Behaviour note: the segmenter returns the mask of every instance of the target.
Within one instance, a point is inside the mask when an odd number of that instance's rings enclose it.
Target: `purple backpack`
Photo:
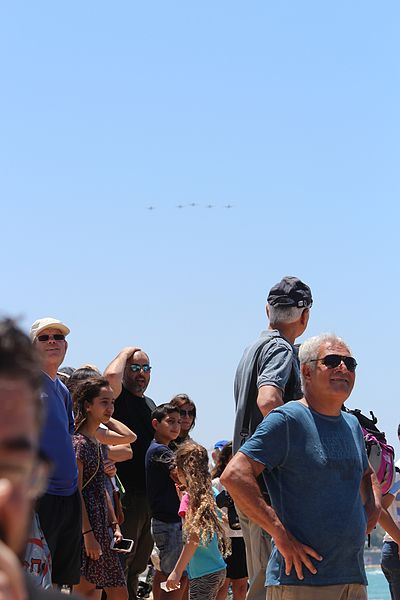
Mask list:
[[[395,477],[394,450],[392,446],[387,443],[385,434],[376,427],[377,419],[370,410],[371,418],[366,417],[359,409],[350,410],[346,408],[346,412],[354,415],[358,420],[362,429],[368,457],[370,463],[376,474],[381,487],[382,494],[387,494],[394,482]]]

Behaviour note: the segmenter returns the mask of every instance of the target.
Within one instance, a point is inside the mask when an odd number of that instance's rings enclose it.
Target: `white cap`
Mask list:
[[[36,320],[32,325],[30,331],[30,337],[33,342],[36,338],[44,329],[51,328],[59,330],[62,334],[67,335],[70,333],[70,329],[63,323],[59,320],[51,317],[47,317]]]

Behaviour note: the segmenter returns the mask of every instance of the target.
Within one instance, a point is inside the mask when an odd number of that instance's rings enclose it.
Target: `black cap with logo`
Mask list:
[[[312,296],[310,288],[298,278],[290,276],[286,276],[278,283],[271,288],[267,300],[268,304],[272,306],[288,307],[310,308],[312,304]]]

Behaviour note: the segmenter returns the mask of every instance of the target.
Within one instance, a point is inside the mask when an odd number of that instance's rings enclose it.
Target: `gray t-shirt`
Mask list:
[[[281,336],[278,330],[267,330],[262,332],[258,340],[246,348],[237,368],[234,385],[234,391],[236,411],[233,442],[233,453],[237,452],[244,440],[251,436],[263,418],[256,401],[259,387],[266,385],[274,386],[282,390],[284,402],[300,399],[302,395],[299,363],[296,350],[286,339]],[[247,403],[251,404],[247,429],[249,434],[242,437],[241,433],[243,429]],[[254,368],[256,368],[256,377],[253,377]]]

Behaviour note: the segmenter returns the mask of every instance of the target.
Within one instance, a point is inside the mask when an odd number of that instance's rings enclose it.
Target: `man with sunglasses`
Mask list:
[[[294,346],[296,338],[303,334],[308,324],[310,309],[312,305],[312,296],[310,288],[298,278],[287,276],[271,288],[267,300],[266,312],[269,319],[269,328],[261,333],[260,337],[245,350],[236,372],[234,388],[236,411],[233,441],[233,452],[237,452],[246,439],[253,434],[257,426],[271,410],[291,400],[299,399],[302,395],[300,377],[300,370],[296,350]],[[271,549],[270,539],[264,531],[239,511],[240,520],[246,547],[246,559],[250,585],[247,600],[263,600],[265,595],[264,584],[266,567]],[[265,484],[261,476],[258,482],[265,491]]]
[[[37,354],[28,337],[9,319],[5,319],[0,322],[0,404],[1,408],[0,431],[0,597],[9,600],[63,599],[65,595],[55,590],[49,591],[39,587],[31,575],[23,572],[20,560],[24,558],[24,552],[32,519],[33,503],[46,487],[46,469],[41,461],[39,447],[40,431],[45,417],[40,396],[42,377]]]
[[[345,342],[333,334],[325,334],[306,341],[300,348],[299,354],[304,397],[274,410],[263,420],[250,440],[243,445],[228,466],[221,479],[239,508],[273,537],[274,545],[266,573],[267,600],[281,600],[294,597],[298,600],[366,600],[366,578],[363,559],[365,538],[375,525],[380,515],[380,488],[375,475],[368,462],[362,431],[356,418],[340,409],[353,390],[357,363]],[[255,479],[265,468],[268,472],[266,479],[272,505],[266,505]]]
[[[131,553],[126,557],[126,571],[129,600],[137,600],[138,577],[146,568],[153,546],[153,541],[150,528],[151,521],[149,504],[146,492],[145,461],[146,454],[154,435],[151,419],[152,412],[155,408],[155,403],[145,393],[150,381],[151,367],[148,355],[137,347],[125,347],[117,356],[106,369],[104,373],[110,383],[114,393],[115,401],[114,417],[125,424],[137,434],[137,441],[132,445],[133,455],[131,459],[117,465],[118,474],[125,489],[123,504],[125,519],[121,527],[124,537],[134,540],[134,545]]]
[[[46,493],[39,501],[37,510],[42,528],[52,556],[52,582],[60,587],[64,585],[71,586],[80,582],[81,535],[81,503],[77,485],[78,475],[75,453],[72,444],[72,435],[74,431],[74,423],[71,396],[64,384],[57,378],[57,372],[64,359],[68,346],[66,339],[71,330],[59,320],[52,317],[46,317],[34,321],[30,331],[30,337],[41,360],[42,372],[42,388],[41,395],[45,408],[46,415],[41,437],[41,450],[52,461],[53,467]]]

